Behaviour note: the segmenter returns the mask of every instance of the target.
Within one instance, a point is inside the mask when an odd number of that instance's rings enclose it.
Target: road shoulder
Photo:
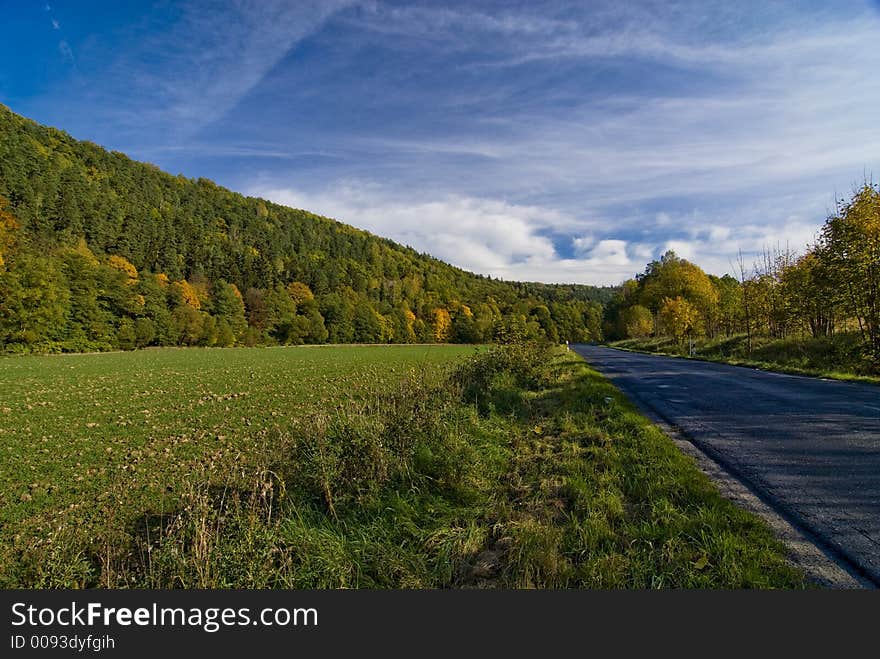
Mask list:
[[[660,416],[631,392],[624,389],[615,381],[615,386],[622,391],[641,413],[662,430],[673,442],[679,450],[693,459],[701,471],[716,485],[723,496],[739,507],[760,517],[787,547],[791,563],[805,573],[812,582],[821,587],[836,589],[874,589],[874,584],[856,573],[826,550],[812,534],[789,521],[766,502],[745,483],[732,474],[695,444],[679,429]]]

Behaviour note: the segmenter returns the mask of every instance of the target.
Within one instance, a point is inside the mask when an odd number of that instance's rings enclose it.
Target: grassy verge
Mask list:
[[[880,384],[880,375],[877,370],[862,354],[859,336],[852,334],[843,334],[828,338],[815,338],[803,337],[784,339],[754,338],[751,354],[745,335],[699,341],[696,346],[697,353],[693,358],[700,360],[743,366],[799,375]],[[686,349],[673,339],[661,337],[618,341],[609,345],[628,350],[681,357],[687,357]]]
[[[469,358],[440,381],[408,376],[397,386],[310,413],[296,425],[278,429],[256,461],[233,479],[209,470],[194,475],[174,510],[148,512],[107,526],[92,538],[62,538],[18,559],[4,584],[17,586],[370,588],[497,587],[678,588],[804,587],[804,577],[786,563],[784,549],[760,520],[725,501],[706,477],[604,379],[571,353],[546,353],[529,346],[498,348]]]

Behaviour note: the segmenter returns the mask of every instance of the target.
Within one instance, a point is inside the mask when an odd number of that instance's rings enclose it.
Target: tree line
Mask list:
[[[753,340],[760,338],[782,339],[799,336],[826,339],[842,333],[857,335],[864,355],[876,368],[880,366],[880,190],[876,184],[865,183],[847,199],[842,199],[821,228],[814,243],[801,254],[785,249],[766,249],[757,262],[747,267],[741,254],[737,266],[737,276],[715,277],[672,252],[649,264],[643,273],[625,283],[607,306],[604,321],[604,334],[613,339],[667,336],[683,342],[690,338],[745,335],[750,351]]]
[[[320,216],[233,193],[207,180],[178,177],[18,116],[0,104],[0,349],[8,352],[108,350],[163,345],[227,346],[264,344],[453,342],[472,343],[523,338],[578,341],[601,340],[603,306],[614,290],[582,286],[508,282],[469,273],[414,250]]]

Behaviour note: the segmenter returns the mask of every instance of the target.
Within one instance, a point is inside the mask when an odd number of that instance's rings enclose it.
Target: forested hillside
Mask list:
[[[611,297],[611,289],[504,282],[466,272],[424,254],[326,218],[231,192],[208,180],[179,177],[18,116],[0,104],[0,349],[17,352],[99,350],[157,345],[231,345],[369,342],[483,342],[521,336],[576,341],[601,339],[602,303]]]

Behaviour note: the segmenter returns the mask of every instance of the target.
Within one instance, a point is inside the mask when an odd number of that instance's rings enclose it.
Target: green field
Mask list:
[[[223,473],[224,480],[238,472],[247,473],[251,458],[263,455],[267,446],[315,411],[329,409],[360,392],[368,396],[414,371],[427,375],[442,364],[475,352],[476,348],[451,346],[323,347],[300,348],[204,349],[159,349],[122,353],[0,358],[0,545],[6,552],[26,549],[34,543],[47,543],[74,530],[85,535],[96,534],[113,517],[121,527],[142,511],[165,509],[176,504],[177,493],[194,471]]]
[[[7,587],[290,588],[524,588],[803,587],[805,578],[786,561],[784,548],[758,519],[722,498],[705,476],[603,378],[572,353],[530,344],[490,348],[440,346],[153,350],[108,354],[0,359],[0,446],[2,450],[0,585]]]

